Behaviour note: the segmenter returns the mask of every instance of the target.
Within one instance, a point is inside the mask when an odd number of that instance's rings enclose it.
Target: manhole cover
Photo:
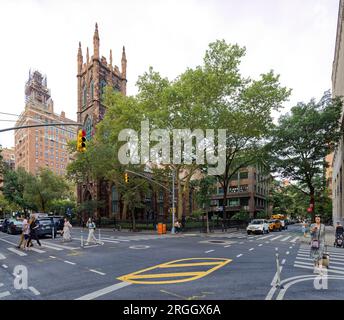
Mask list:
[[[228,243],[226,241],[220,240],[210,240],[207,242],[214,243],[221,243],[219,244]]]

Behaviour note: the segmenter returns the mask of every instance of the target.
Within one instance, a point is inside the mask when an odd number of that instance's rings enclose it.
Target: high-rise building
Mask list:
[[[344,96],[344,34],[343,30],[344,24],[344,0],[340,0],[337,27],[337,31],[334,57],[332,73],[332,93],[333,97],[340,97]],[[342,137],[338,146],[334,153],[332,164],[333,169],[332,174],[332,192],[333,214],[333,222],[344,219],[344,199],[343,195],[344,179],[344,159],[343,155],[344,149],[344,140]],[[341,123],[343,124],[344,120],[343,113],[342,111]]]
[[[47,78],[37,71],[32,72],[30,71],[28,80],[25,86],[25,110],[21,113],[15,127],[30,125],[61,123],[61,125],[28,128],[24,128],[15,130],[15,169],[21,167],[32,174],[36,174],[42,166],[49,168],[58,175],[64,175],[66,172],[66,167],[72,157],[68,154],[67,144],[69,140],[76,140],[77,126],[64,126],[63,123],[77,123],[66,117],[63,111],[59,114],[54,113],[54,108],[50,91],[47,86]]]

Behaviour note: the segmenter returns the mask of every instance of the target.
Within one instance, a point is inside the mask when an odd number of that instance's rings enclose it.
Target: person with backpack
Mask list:
[[[86,245],[89,245],[90,242],[93,242],[97,244],[100,244],[98,240],[96,238],[94,234],[96,227],[96,226],[92,219],[90,218],[89,218],[86,224],[86,228],[87,227],[89,231],[88,236],[86,243]]]

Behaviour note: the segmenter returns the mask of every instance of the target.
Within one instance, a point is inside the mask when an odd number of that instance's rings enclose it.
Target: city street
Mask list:
[[[42,240],[42,248],[34,242],[34,247],[30,252],[16,249],[19,237],[0,233],[0,300],[81,299],[89,300],[102,299],[196,300],[241,299],[268,300],[285,299],[344,299],[343,283],[344,277],[344,249],[328,248],[331,260],[328,275],[327,289],[317,290],[315,283],[322,283],[313,272],[312,262],[309,258],[308,244],[301,241],[302,236],[299,225],[291,225],[288,230],[261,235],[246,235],[243,230],[223,233],[202,234],[198,232],[172,235],[168,234],[164,235],[101,230],[101,245],[92,245],[81,247],[81,233],[84,240],[87,236],[87,231],[76,228],[72,230],[73,242],[63,243],[60,236],[55,239],[47,238]],[[28,270],[28,283],[26,289],[16,289],[14,285],[15,276],[22,275],[23,265]],[[279,255],[281,288],[274,286],[277,280],[276,251]],[[99,230],[95,232],[99,238]]]

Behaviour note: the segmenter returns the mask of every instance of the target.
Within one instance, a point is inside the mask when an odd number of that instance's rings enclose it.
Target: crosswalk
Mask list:
[[[333,248],[328,248],[327,252],[329,253],[330,259],[330,265],[328,269],[327,270],[328,273],[340,274],[344,274],[344,250]],[[300,247],[297,253],[293,266],[296,268],[313,270],[314,269],[314,265],[313,261],[310,257],[310,253],[309,248],[304,247]]]
[[[297,236],[297,234],[289,234],[291,233],[277,235],[276,233],[271,233],[267,235],[247,235],[242,232],[238,231],[239,232],[234,232],[227,234],[216,234],[210,235],[210,237],[217,238],[223,238],[234,239],[232,238],[241,239],[247,239],[250,241],[260,241],[264,240],[268,242],[279,241],[283,243],[296,243],[301,241],[300,236]]]

